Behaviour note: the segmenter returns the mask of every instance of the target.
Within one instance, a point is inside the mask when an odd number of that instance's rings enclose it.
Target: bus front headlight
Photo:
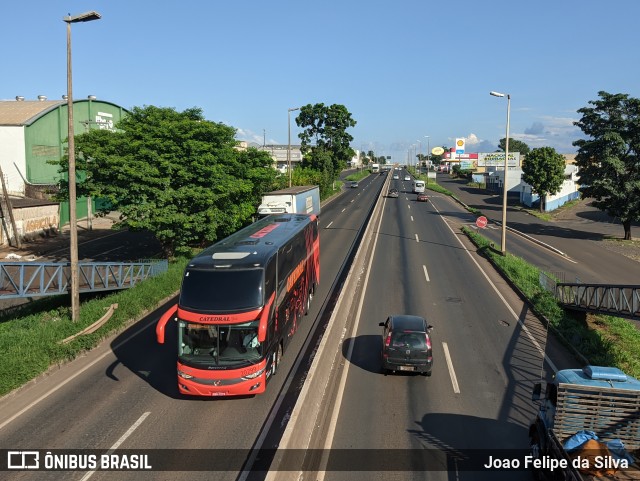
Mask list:
[[[242,379],[245,380],[254,379],[259,376],[265,371],[266,367],[266,366],[261,369],[253,373],[243,376]]]

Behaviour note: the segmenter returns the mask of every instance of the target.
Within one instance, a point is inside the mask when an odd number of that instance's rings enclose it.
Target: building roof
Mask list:
[[[66,104],[66,100],[25,100],[21,101],[13,100],[0,100],[0,125],[9,126],[17,126],[28,125],[47,112],[61,105]]]

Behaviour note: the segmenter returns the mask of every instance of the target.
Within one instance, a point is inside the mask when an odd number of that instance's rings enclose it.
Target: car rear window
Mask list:
[[[426,349],[426,338],[425,333],[415,332],[393,332],[391,343],[393,347],[407,347],[413,349]]]

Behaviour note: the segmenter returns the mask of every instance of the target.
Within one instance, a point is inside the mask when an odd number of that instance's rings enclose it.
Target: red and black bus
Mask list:
[[[172,319],[177,321],[178,358],[177,363],[178,387],[182,394],[206,396],[230,396],[262,393],[270,376],[276,373],[281,358],[303,315],[307,313],[319,279],[319,242],[317,217],[300,214],[279,214],[268,216],[235,233],[206,249],[190,261],[185,270],[178,303],[172,306],[160,319],[156,328],[157,342],[164,343],[166,324]]]

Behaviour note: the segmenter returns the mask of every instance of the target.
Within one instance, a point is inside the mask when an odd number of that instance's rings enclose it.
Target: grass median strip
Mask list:
[[[179,290],[184,269],[189,259],[181,258],[169,263],[167,272],[147,280],[131,288],[100,296],[82,302],[80,320],[74,323],[71,319],[67,296],[58,296],[36,301],[20,311],[0,315],[0,351],[2,355],[0,366],[0,396],[6,394],[47,371],[52,366],[73,359],[83,352],[93,348],[106,337],[123,329],[157,307],[159,302]],[[103,316],[108,308],[116,302],[119,306],[108,321],[96,332],[78,337],[67,344],[61,344],[62,340],[81,331]]]

